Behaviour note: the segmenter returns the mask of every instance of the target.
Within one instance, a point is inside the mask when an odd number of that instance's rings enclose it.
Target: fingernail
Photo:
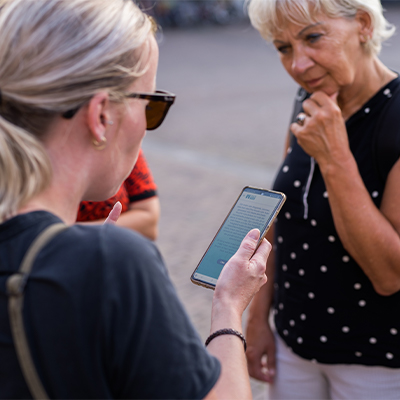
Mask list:
[[[250,230],[249,237],[255,240],[257,240],[259,236],[259,230],[257,229],[253,229],[251,232]]]

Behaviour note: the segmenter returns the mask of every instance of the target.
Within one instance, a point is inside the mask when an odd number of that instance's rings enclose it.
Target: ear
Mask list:
[[[87,114],[87,124],[90,132],[93,137],[93,139],[100,143],[104,141],[107,124],[107,122],[109,119],[109,96],[107,92],[99,92],[91,98],[88,105]]]
[[[355,18],[359,25],[359,30],[360,40],[363,44],[364,43],[368,41],[372,38],[373,31],[372,20],[370,14],[367,12],[362,10],[358,10]]]

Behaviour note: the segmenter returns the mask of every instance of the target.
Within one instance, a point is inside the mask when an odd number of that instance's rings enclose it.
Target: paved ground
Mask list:
[[[235,26],[206,28],[180,31],[167,30],[160,39],[160,63],[157,87],[177,93],[177,100],[163,126],[145,138],[144,150],[158,185],[162,208],[159,238],[157,242],[166,261],[172,278],[190,316],[203,340],[209,335],[210,315],[212,291],[193,285],[189,280],[190,276],[229,209],[244,185],[252,185],[269,188],[281,159],[283,145],[296,86],[286,74],[280,64],[275,49],[263,42],[257,33],[247,23]],[[400,32],[383,51],[382,58],[392,69],[400,71]],[[388,6],[387,18],[400,27],[400,6]],[[265,385],[252,381],[254,399],[265,399]]]

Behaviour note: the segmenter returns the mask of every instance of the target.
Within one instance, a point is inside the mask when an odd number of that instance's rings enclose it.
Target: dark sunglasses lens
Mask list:
[[[163,121],[167,113],[170,106],[170,103],[165,102],[161,101],[150,101],[146,108],[147,130],[153,130],[159,127]]]

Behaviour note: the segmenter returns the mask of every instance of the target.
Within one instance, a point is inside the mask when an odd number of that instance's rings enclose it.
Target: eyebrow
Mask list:
[[[298,38],[304,34],[307,30],[315,27],[319,25],[323,25],[322,24],[321,22],[317,22],[317,23],[309,25],[302,29],[296,36]]]
[[[303,28],[296,36],[296,38],[300,38],[307,30],[323,24],[321,22],[317,22],[317,23],[309,25]],[[272,41],[274,42],[272,43],[280,43],[284,44],[287,42],[277,39]]]

